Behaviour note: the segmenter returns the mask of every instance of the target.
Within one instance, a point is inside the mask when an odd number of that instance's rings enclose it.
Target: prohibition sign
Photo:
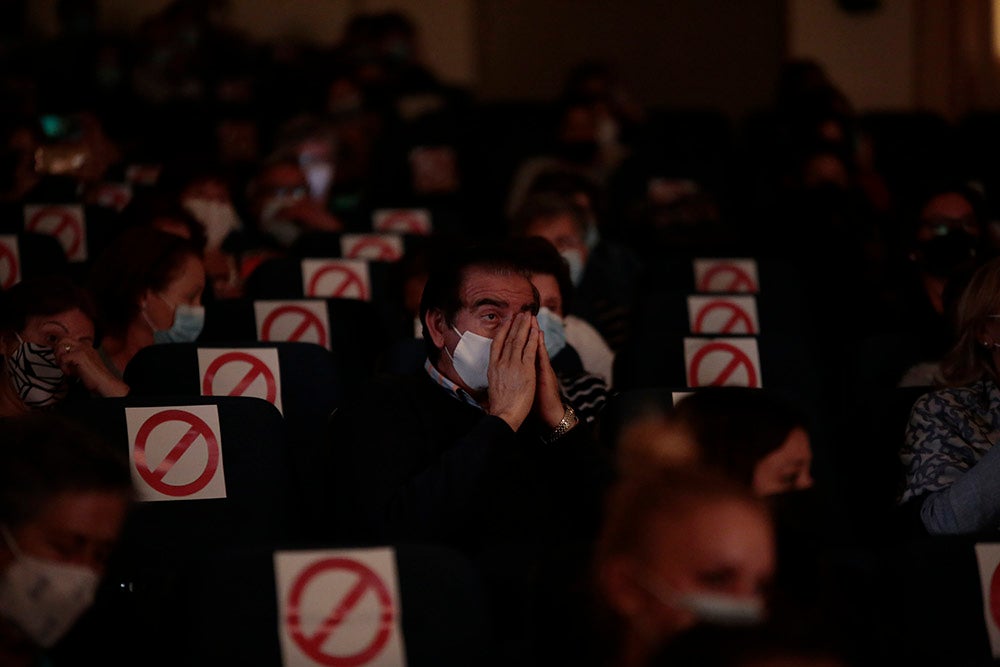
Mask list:
[[[377,231],[397,231],[419,235],[425,235],[430,233],[430,224],[419,212],[408,210],[395,210],[387,213],[381,218],[376,226]]]
[[[319,345],[326,347],[327,343],[325,326],[312,311],[297,305],[288,305],[275,308],[265,319],[261,327],[261,340],[266,342],[275,340],[271,337],[271,330],[277,320],[285,315],[292,314],[293,318],[300,314],[304,317],[301,321],[292,331],[285,340],[294,342],[302,339],[306,332],[313,328],[317,331]]]
[[[358,298],[364,300],[368,299],[365,286],[361,279],[354,271],[349,268],[333,264],[330,264],[319,269],[314,273],[306,291],[309,296],[318,296],[317,290],[321,279],[329,275],[344,275],[343,280],[333,290],[329,296],[350,298],[347,292],[355,286],[359,294]]]
[[[378,237],[365,237],[353,246],[348,258],[368,258],[364,251],[370,248],[376,251],[374,256],[369,258],[381,261],[395,261],[398,257],[397,250],[387,241]]]
[[[758,386],[758,380],[753,361],[740,349],[730,343],[715,341],[707,344],[696,351],[691,360],[690,369],[689,386],[698,386],[697,381],[701,365],[707,355],[713,352],[719,352],[731,354],[733,359],[724,367],[717,378],[710,383],[711,386],[722,386],[740,366],[745,366],[748,377],[748,386],[754,387]]]
[[[0,289],[7,289],[14,285],[17,281],[19,268],[16,254],[14,248],[0,240]],[[5,263],[8,268],[8,272],[4,274],[3,267]]]
[[[727,319],[721,328],[721,333],[733,333],[737,325],[741,323],[746,327],[746,333],[754,333],[754,325],[748,313],[732,302],[721,300],[708,302],[698,313],[693,328],[693,333],[702,333],[707,315],[714,311],[723,310],[727,310],[732,313],[728,320]]]
[[[989,589],[989,608],[991,618],[994,624],[1000,627],[1000,565],[998,565],[992,576]]]
[[[220,456],[220,446],[210,426],[197,416],[183,410],[169,409],[155,414],[146,420],[137,432],[134,453],[136,470],[139,474],[154,490],[172,497],[181,497],[193,494],[205,488],[217,472]],[[208,458],[205,470],[198,478],[188,484],[174,485],[165,482],[164,478],[169,471],[199,437],[204,437],[208,448]],[[187,423],[191,427],[154,470],[149,468],[146,457],[146,445],[154,428],[169,421],[178,421]]]
[[[756,290],[756,286],[752,277],[739,267],[732,264],[720,263],[713,266],[703,275],[701,284],[698,289],[703,292],[712,291],[712,284],[714,279],[719,276],[732,276],[732,278],[725,287],[724,291],[733,292],[751,292]]]
[[[82,239],[82,225],[73,214],[64,209],[56,207],[46,207],[36,212],[25,226],[27,231],[40,232],[56,237],[63,246],[68,257],[73,258],[77,257],[81,249]],[[52,220],[55,224],[43,227],[42,223]]]
[[[227,395],[232,396],[241,396],[258,377],[263,377],[267,387],[266,400],[274,404],[277,400],[277,383],[268,366],[259,358],[244,352],[230,352],[219,356],[206,369],[202,387],[202,395],[211,396],[218,395],[213,392],[215,376],[222,367],[229,363],[248,363],[250,367],[249,371],[234,387]]]
[[[286,623],[293,640],[308,656],[320,664],[332,667],[356,667],[374,658],[387,644],[393,629],[394,612],[391,595],[385,585],[376,573],[363,564],[352,559],[332,557],[320,560],[307,567],[293,583],[289,595]],[[307,635],[301,625],[301,619],[299,610],[304,592],[313,579],[319,575],[332,570],[345,570],[358,576],[357,582],[311,635]],[[352,655],[335,655],[323,652],[322,647],[361,599],[370,590],[376,595],[381,610],[379,625],[371,642],[361,651]]]

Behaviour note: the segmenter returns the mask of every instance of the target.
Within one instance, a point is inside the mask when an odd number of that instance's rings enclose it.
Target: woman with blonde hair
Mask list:
[[[917,509],[923,527],[931,534],[967,534],[996,531],[1000,526],[1000,448],[992,447],[1000,436],[1000,258],[994,258],[982,265],[972,276],[958,301],[955,316],[955,343],[941,362],[942,387],[921,396],[912,407],[901,456],[905,474],[905,486],[899,502]]]

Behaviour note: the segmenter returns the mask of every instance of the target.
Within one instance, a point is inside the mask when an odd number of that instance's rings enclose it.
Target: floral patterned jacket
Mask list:
[[[923,498],[920,513],[925,526],[931,534],[967,534],[1000,528],[1000,449],[992,446],[1000,440],[1000,388],[991,380],[982,380],[966,387],[940,389],[921,396],[914,404],[906,429],[901,458],[905,473],[905,488],[899,502]]]

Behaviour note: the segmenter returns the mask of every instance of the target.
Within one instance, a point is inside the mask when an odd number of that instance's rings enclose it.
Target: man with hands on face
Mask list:
[[[511,250],[502,244],[471,247],[431,271],[422,296],[420,310],[428,356],[423,369],[413,375],[377,378],[369,389],[334,415],[332,439],[337,513],[341,519],[341,536],[373,541],[420,540],[447,544],[471,553],[494,544],[537,544],[564,539],[584,539],[596,529],[599,500],[610,469],[588,426],[580,422],[562,398],[537,319],[538,295],[525,268],[517,263]]]

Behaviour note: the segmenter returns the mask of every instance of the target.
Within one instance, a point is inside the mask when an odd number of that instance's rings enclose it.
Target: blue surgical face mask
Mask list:
[[[564,322],[562,318],[547,308],[543,307],[538,310],[537,319],[538,323],[544,335],[546,350],[550,358],[554,358],[566,345],[566,338]]]
[[[168,329],[162,330],[156,329],[144,312],[147,322],[153,331],[154,342],[158,344],[163,343],[175,343],[194,342],[198,337],[203,329],[205,313],[203,306],[194,306],[187,304],[179,304],[174,307],[173,325]],[[169,305],[173,304],[157,294],[159,298]]]
[[[574,286],[579,286],[582,280],[585,266],[581,250],[571,249],[562,250],[560,254],[566,262],[568,266],[571,280]]]
[[[488,388],[488,370],[492,340],[467,330],[464,334],[453,328],[461,338],[455,349],[454,353],[450,353],[445,346],[445,350],[449,355],[456,372],[465,384],[474,391],[480,391]]]

